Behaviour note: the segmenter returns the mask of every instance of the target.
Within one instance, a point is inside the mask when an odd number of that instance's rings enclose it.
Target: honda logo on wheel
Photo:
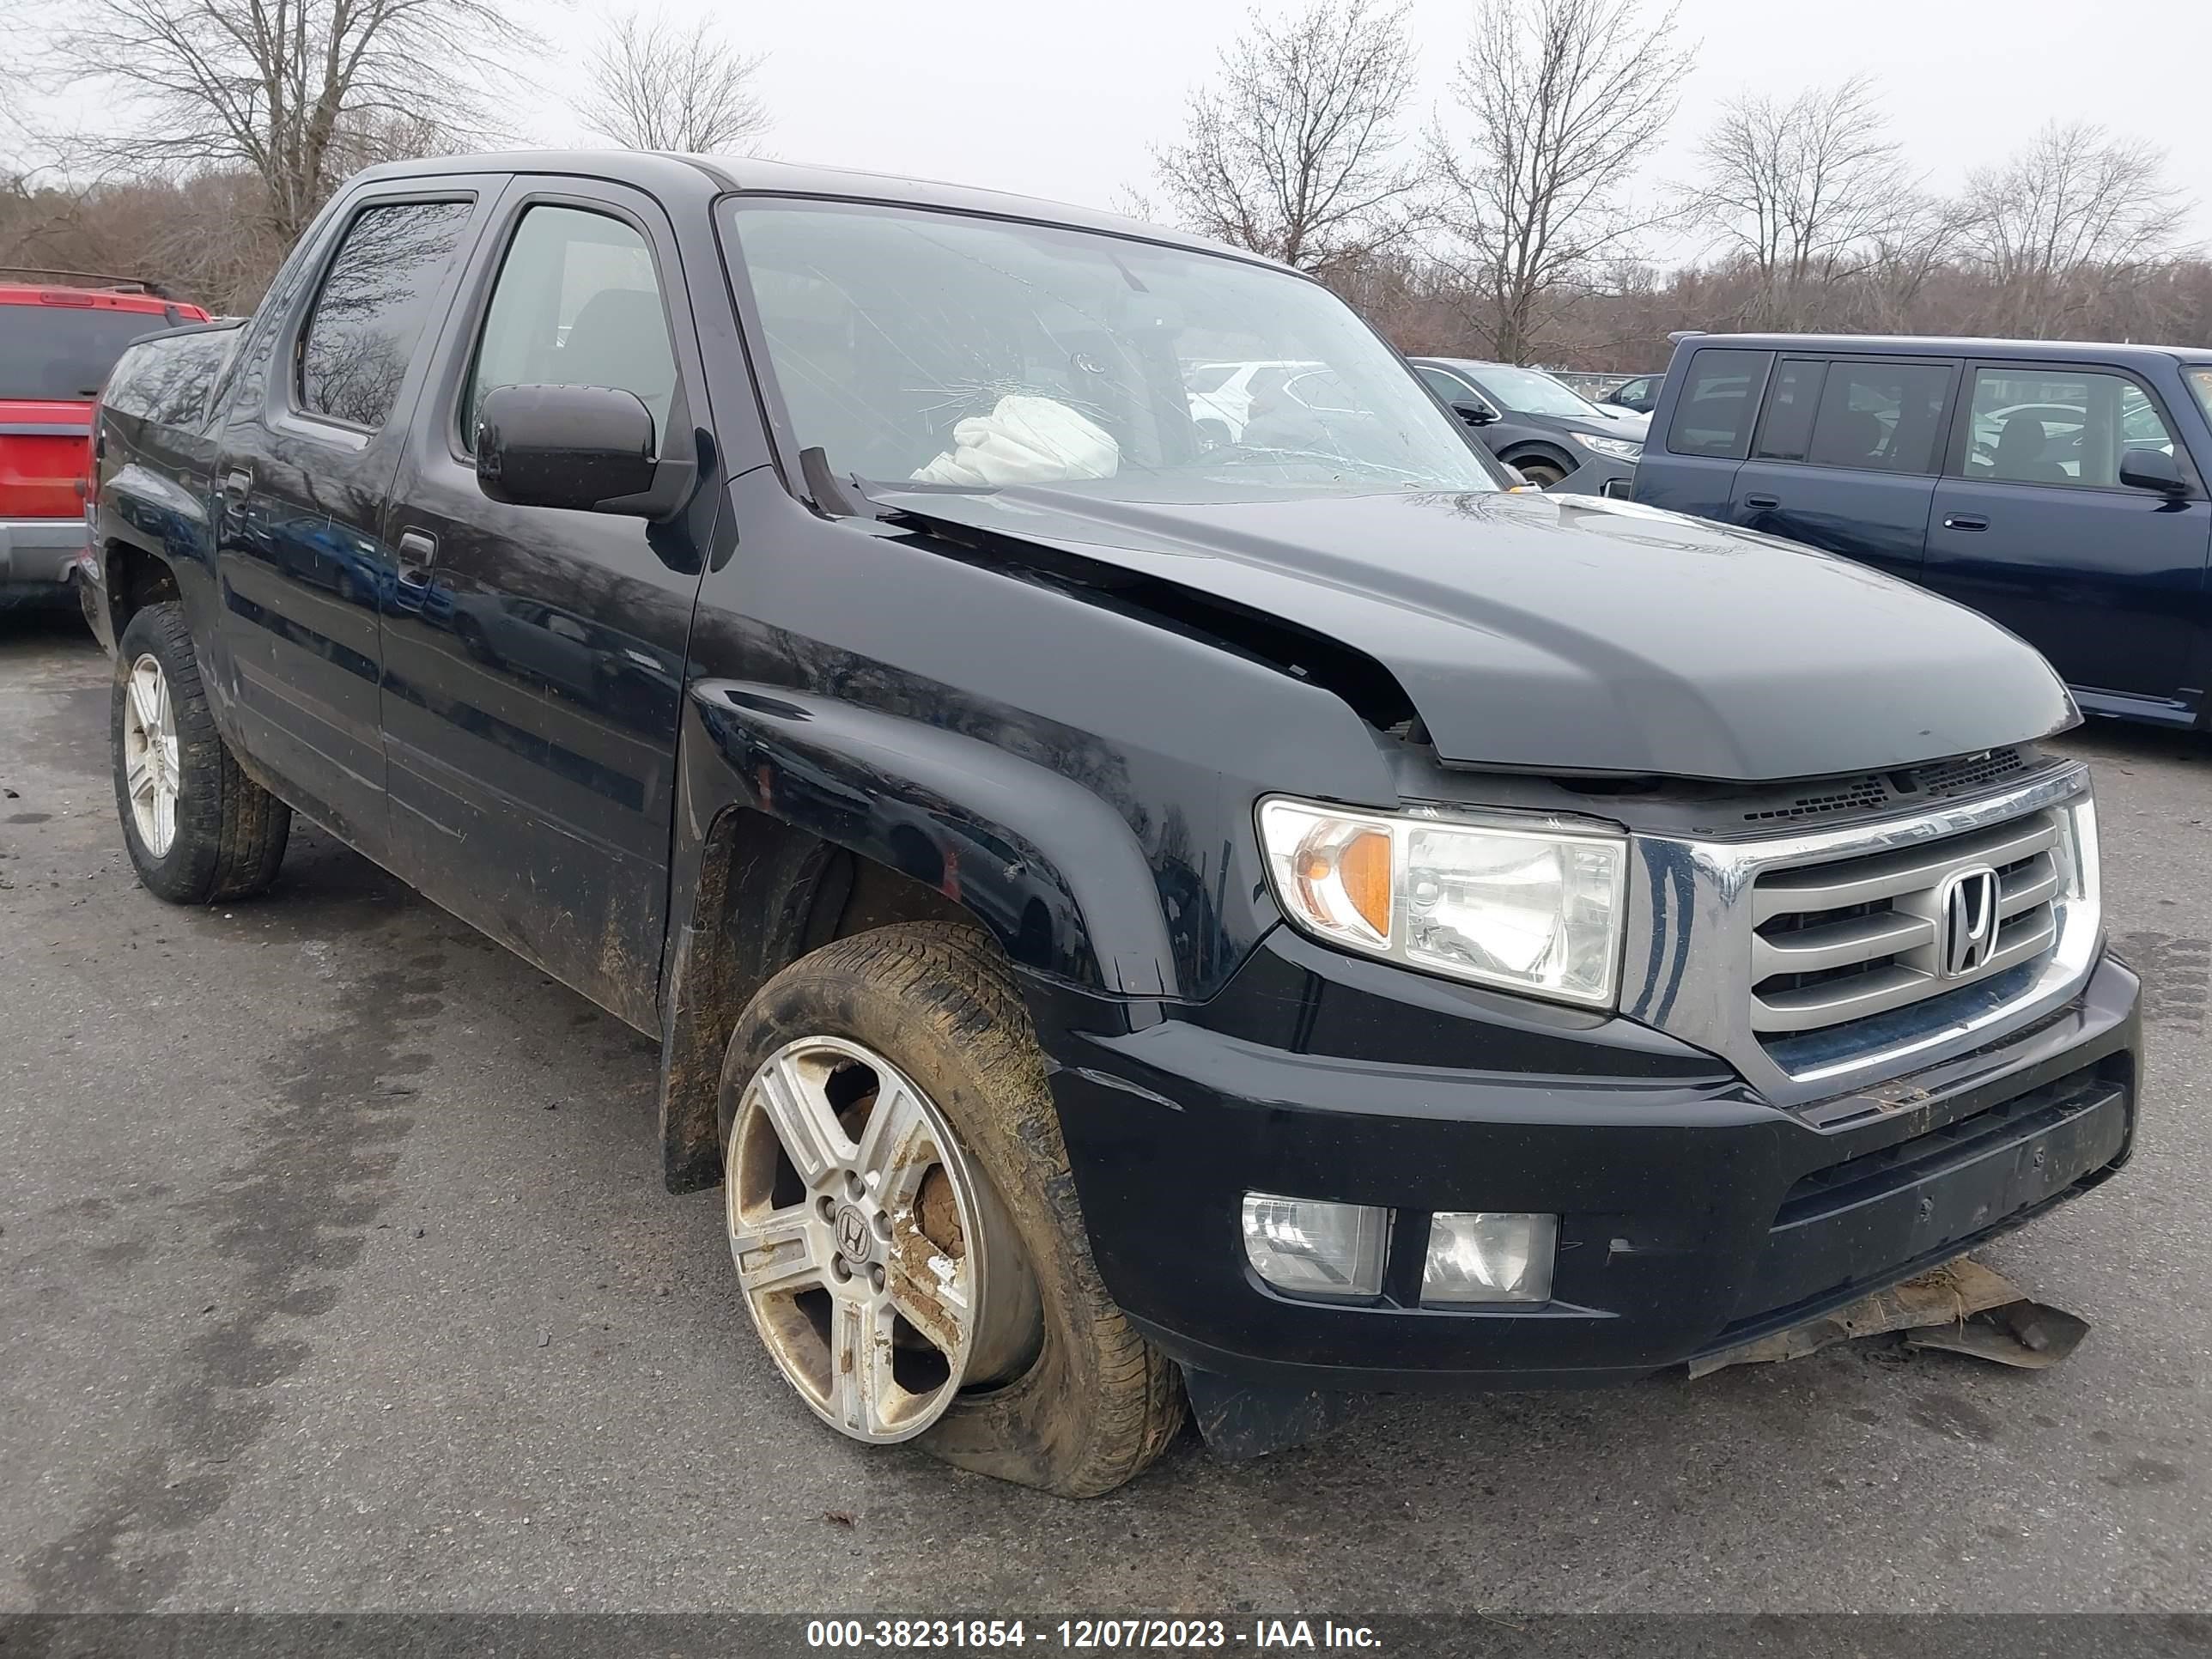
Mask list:
[[[2000,885],[1996,869],[1984,865],[1954,872],[1944,883],[1938,898],[1940,969],[1943,978],[1960,978],[1976,973],[1987,963],[1994,950],[1997,931]]]

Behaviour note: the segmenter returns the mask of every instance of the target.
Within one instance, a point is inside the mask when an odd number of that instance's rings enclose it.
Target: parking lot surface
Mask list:
[[[2079,1354],[2047,1374],[1857,1346],[1792,1363],[1595,1393],[1382,1400],[1320,1444],[1241,1467],[1216,1462],[1189,1434],[1152,1474],[1106,1500],[1072,1504],[955,1473],[909,1449],[868,1451],[834,1437],[775,1378],[737,1300],[714,1193],[671,1199],[659,1187],[653,1128],[655,1047],[303,823],[270,897],[204,912],[167,908],[136,886],[118,833],[107,759],[109,665],[74,625],[0,622],[0,1608],[343,1609],[1369,1612],[2203,1609],[2212,1606],[2212,1145],[2204,1115],[2212,939],[2212,752],[2196,740],[2100,724],[2063,741],[2097,765],[2111,930],[2148,981],[2149,1094],[2138,1154],[2118,1181],[1987,1253],[1990,1264],[2096,1327]]]

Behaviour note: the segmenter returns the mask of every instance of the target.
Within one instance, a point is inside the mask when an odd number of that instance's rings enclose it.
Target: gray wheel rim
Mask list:
[[[143,654],[132,664],[126,684],[123,726],[123,743],[126,793],[139,840],[156,859],[165,856],[174,840],[182,781],[173,703],[163,668],[153,655]]]
[[[1036,1281],[1002,1204],[968,1158],[936,1104],[904,1073],[872,1049],[841,1037],[817,1035],[794,1041],[768,1058],[747,1085],[735,1115],[726,1173],[726,1221],[732,1256],[749,1314],[779,1371],[816,1414],[850,1438],[875,1444],[910,1439],[935,1424],[962,1389],[1012,1377],[1032,1359],[1042,1339]]]

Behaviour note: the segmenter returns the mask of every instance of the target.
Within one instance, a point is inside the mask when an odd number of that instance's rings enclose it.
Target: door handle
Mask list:
[[[226,497],[242,498],[251,494],[252,480],[250,470],[244,468],[236,468],[227,472],[222,481],[222,490]]]
[[[1976,514],[1950,514],[1942,520],[1943,528],[1963,532],[1978,532],[1987,530],[1990,521],[1985,516]]]
[[[1745,502],[1747,507],[1759,509],[1777,509],[1781,504],[1778,496],[1765,494],[1751,494],[1745,496]]]
[[[429,585],[428,569],[435,562],[437,549],[436,538],[424,532],[410,530],[403,532],[398,539],[397,549],[398,556],[398,580],[408,586],[420,587]]]

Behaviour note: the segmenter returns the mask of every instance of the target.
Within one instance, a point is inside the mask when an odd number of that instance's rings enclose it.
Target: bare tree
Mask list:
[[[1786,101],[1753,94],[1729,102],[1698,147],[1704,172],[1690,203],[1729,250],[1747,260],[1760,279],[1761,325],[1801,327],[1830,285],[1865,268],[1887,237],[1917,207],[1918,191],[1894,143],[1884,136],[1884,120],[1873,83],[1856,76],[1832,88],[1809,89]]]
[[[1881,332],[1928,331],[1923,322],[1923,297],[1931,283],[1948,272],[1960,252],[1969,216],[1964,201],[1908,189],[1885,216],[1887,222],[1871,235],[1868,253],[1846,297],[1854,325]]]
[[[1453,82],[1453,95],[1468,130],[1459,139],[1439,125],[1430,144],[1448,195],[1447,222],[1466,251],[1461,268],[1483,304],[1490,350],[1506,361],[1525,361],[1542,348],[1558,306],[1654,221],[1630,211],[1625,198],[1635,173],[1670,123],[1692,53],[1678,43],[1674,9],[1655,14],[1633,0],[1485,0]]]
[[[1415,67],[1402,0],[1309,0],[1303,10],[1279,21],[1252,13],[1245,33],[1221,55],[1217,82],[1191,94],[1183,140],[1155,151],[1154,172],[1173,210],[1194,229],[1310,271],[1370,255],[1402,238],[1418,218],[1419,170],[1401,156],[1397,122],[1413,87]]]
[[[245,170],[258,178],[265,191],[267,227],[282,243],[296,237],[344,173],[348,133],[409,131],[442,148],[484,127],[471,112],[483,109],[480,77],[518,38],[499,0],[82,0],[53,15],[45,66],[52,76],[106,94],[115,106],[110,127],[76,139],[75,165],[96,172],[175,177],[210,168]]]
[[[2164,152],[2147,143],[2113,137],[2094,124],[2053,122],[2022,151],[1999,166],[1971,173],[1966,194],[1970,217],[1969,248],[1995,282],[2000,306],[1991,323],[2008,332],[2033,337],[2051,334],[2097,297],[2099,289],[2130,282],[2174,246],[2187,204],[2166,179]]]
[[[590,130],[625,149],[699,153],[723,151],[765,134],[771,120],[752,82],[763,58],[739,52],[718,36],[711,18],[684,31],[657,17],[647,24],[635,12],[611,25],[592,60],[594,93],[580,112]]]

